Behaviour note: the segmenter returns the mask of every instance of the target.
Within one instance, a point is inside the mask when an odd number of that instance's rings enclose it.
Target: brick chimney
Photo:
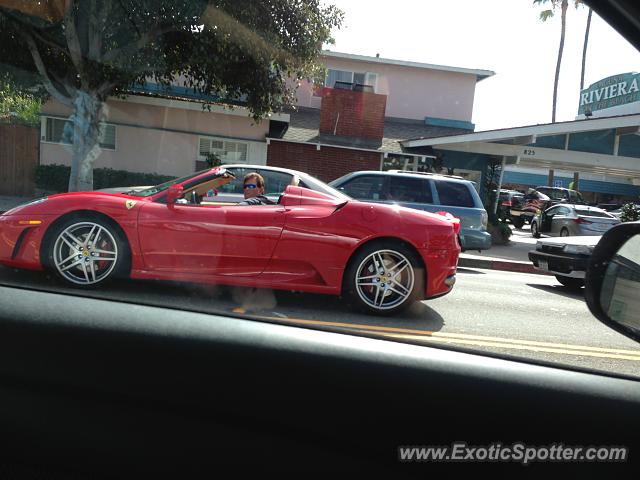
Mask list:
[[[384,129],[384,122],[387,96],[373,93],[333,88],[324,88],[322,92],[322,98],[320,118],[320,134],[341,137],[357,138],[376,142],[382,140]]]

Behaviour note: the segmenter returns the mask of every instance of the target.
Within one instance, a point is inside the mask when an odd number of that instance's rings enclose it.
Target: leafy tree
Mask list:
[[[28,89],[20,88],[14,83],[8,75],[3,76],[5,77],[0,76],[0,121],[7,121],[11,123],[20,123],[33,126],[39,125],[42,101],[38,93]]]
[[[205,154],[205,161],[207,165],[208,168],[211,168],[216,167],[222,165],[222,162],[220,158],[217,154],[210,152]]]
[[[100,153],[99,140],[101,123],[106,117],[106,101],[109,96],[125,95],[132,84],[142,84],[149,79],[167,87],[179,78],[196,93],[243,103],[257,120],[292,103],[296,86],[290,79],[317,79],[323,72],[316,62],[323,43],[331,42],[331,30],[342,23],[342,13],[334,6],[321,6],[319,0],[43,0],[36,2],[25,0],[0,0],[0,63],[29,74],[37,74],[50,96],[72,109],[72,158],[69,190],[91,190],[93,185],[93,163]]]
[[[500,158],[492,156],[488,160],[485,172],[484,180],[483,184],[484,198],[485,199],[484,206],[489,215],[490,221],[497,220],[497,215],[495,214],[496,208],[496,203],[499,196],[497,191],[500,174],[502,167],[502,161]]]

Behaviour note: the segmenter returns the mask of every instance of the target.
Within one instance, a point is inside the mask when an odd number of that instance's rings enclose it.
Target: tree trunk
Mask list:
[[[103,119],[105,111],[105,104],[94,94],[79,90],[74,100],[74,112],[71,118],[73,125],[73,137],[71,171],[69,182],[69,191],[88,191],[93,190],[93,164],[95,160],[101,153],[101,149],[99,145],[100,123]]]
[[[583,50],[582,61],[582,65],[580,85],[580,90],[584,90],[584,80],[586,60],[587,47],[588,43],[590,29],[590,25],[592,16],[592,9],[589,9],[585,34]]]
[[[558,54],[557,64],[556,68],[554,84],[553,100],[552,115],[552,123],[555,123],[556,119],[557,94],[559,78],[560,69],[562,58],[564,45],[566,25],[566,14],[568,6],[568,0],[562,0],[561,9],[561,36]]]

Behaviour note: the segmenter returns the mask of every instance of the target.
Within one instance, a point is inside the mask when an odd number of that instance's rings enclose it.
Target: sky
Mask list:
[[[560,35],[560,12],[544,23],[538,17],[543,8],[527,0],[331,0],[324,2],[336,5],[346,13],[343,28],[332,33],[336,43],[326,47],[333,51],[387,58],[493,71],[497,74],[477,84],[472,121],[478,131],[551,122],[553,87]],[[590,30],[585,77],[585,88],[599,80],[615,74],[640,71],[640,53],[594,12]],[[567,15],[566,36],[559,83],[556,121],[574,120],[578,109],[582,53],[588,9],[583,6],[576,9],[570,0]]]

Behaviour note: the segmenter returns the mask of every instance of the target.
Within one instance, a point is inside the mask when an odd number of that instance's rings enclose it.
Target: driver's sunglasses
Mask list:
[[[244,184],[243,188],[246,189],[252,189],[257,188],[257,185],[255,184]]]

